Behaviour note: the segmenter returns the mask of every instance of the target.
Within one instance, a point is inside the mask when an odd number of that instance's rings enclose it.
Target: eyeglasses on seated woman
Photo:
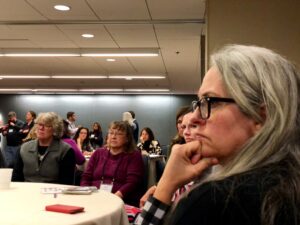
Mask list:
[[[103,190],[113,193],[123,199],[126,204],[138,206],[139,200],[143,193],[143,184],[142,186],[144,171],[144,167],[142,157],[140,151],[137,151],[136,145],[133,136],[132,129],[127,122],[119,121],[115,121],[110,124],[108,131],[107,145],[94,152],[90,159],[86,169],[82,176],[81,182],[81,186],[95,186]]]

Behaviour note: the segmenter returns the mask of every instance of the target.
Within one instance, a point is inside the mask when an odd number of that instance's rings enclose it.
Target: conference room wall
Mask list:
[[[53,111],[65,118],[68,111],[72,111],[76,112],[77,116],[76,124],[90,128],[94,121],[100,122],[105,136],[110,122],[114,120],[121,120],[123,111],[133,110],[136,114],[136,118],[139,123],[140,130],[144,127],[150,127],[153,131],[156,137],[162,145],[168,145],[171,139],[176,133],[175,119],[177,109],[182,106],[190,104],[196,97],[196,95],[0,95],[1,106],[0,112],[5,124],[7,121],[7,115],[9,111],[15,111],[19,119],[25,121],[25,115],[27,111],[32,110],[37,113],[42,112]]]

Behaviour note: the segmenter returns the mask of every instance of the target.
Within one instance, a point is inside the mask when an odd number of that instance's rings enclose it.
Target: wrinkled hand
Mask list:
[[[139,206],[140,206],[141,209],[143,207],[145,203],[151,195],[153,195],[156,189],[156,186],[151,186],[147,191],[142,197],[140,200]]]
[[[215,158],[206,158],[202,156],[202,145],[200,141],[195,141],[182,145],[177,145],[173,146],[172,153],[167,163],[163,174],[159,182],[156,190],[154,194],[154,197],[167,204],[170,204],[172,197],[173,193],[180,187],[188,183],[193,180],[197,177],[201,175],[201,173],[209,167],[218,163],[218,160]]]

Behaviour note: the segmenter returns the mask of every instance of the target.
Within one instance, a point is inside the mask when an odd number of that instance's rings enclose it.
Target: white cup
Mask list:
[[[0,189],[9,189],[11,181],[12,175],[12,173],[13,169],[9,168],[0,168]]]

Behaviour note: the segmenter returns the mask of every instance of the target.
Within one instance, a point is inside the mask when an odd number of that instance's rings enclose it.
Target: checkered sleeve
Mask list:
[[[137,217],[134,222],[134,225],[159,225],[163,223],[164,218],[170,207],[170,206],[161,202],[152,196],[151,196],[145,204],[142,211]]]

